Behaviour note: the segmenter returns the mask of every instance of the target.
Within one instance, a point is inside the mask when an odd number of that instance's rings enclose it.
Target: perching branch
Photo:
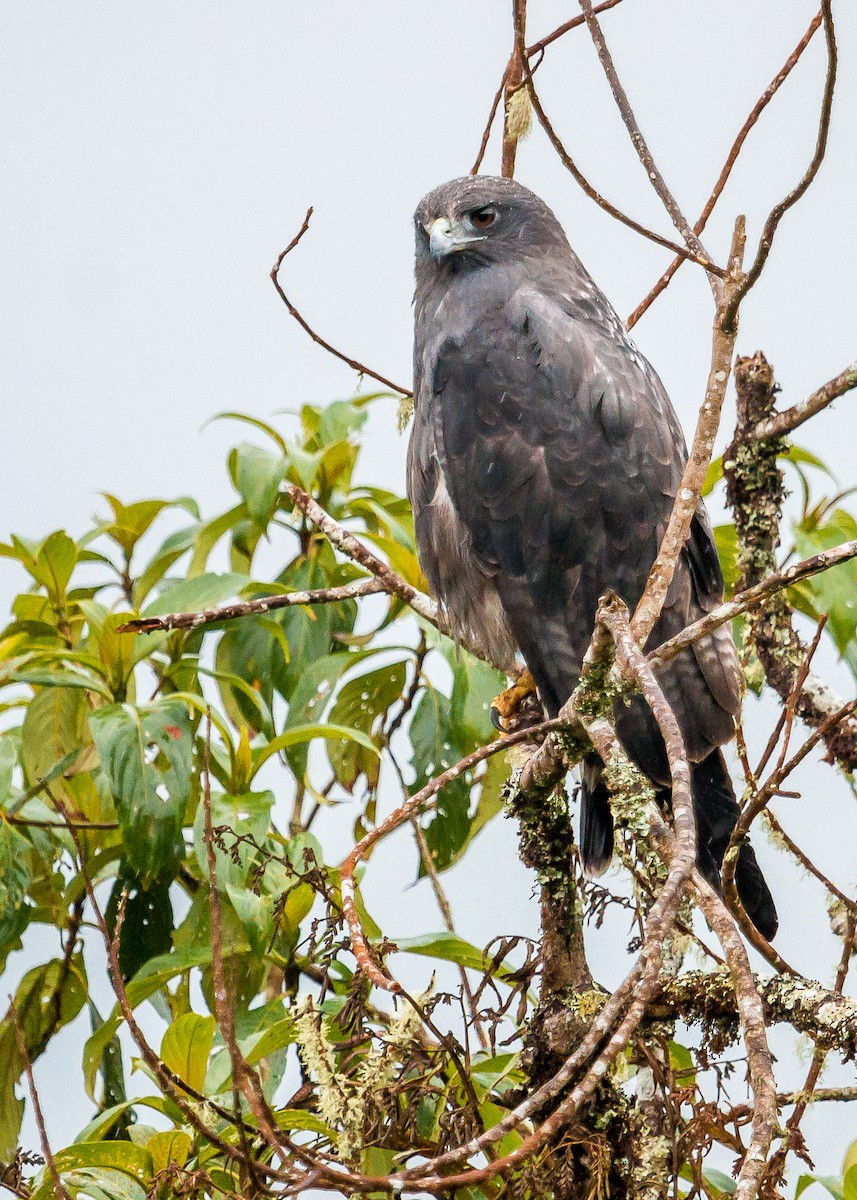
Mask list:
[[[648,660],[654,668],[660,669],[690,645],[742,614],[758,607],[771,597],[800,581],[818,574],[857,557],[857,540],[852,540],[795,563],[766,577],[759,583],[735,594],[732,600],[723,603],[648,654]]]

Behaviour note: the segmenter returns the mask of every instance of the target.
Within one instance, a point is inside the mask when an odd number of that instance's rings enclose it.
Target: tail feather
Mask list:
[[[693,768],[693,786],[699,845],[706,850],[705,859],[698,855],[701,872],[718,892],[722,893],[720,874],[723,859],[740,812],[722,752],[717,750]],[[774,902],[749,841],[745,840],[740,848],[735,876],[737,891],[746,912],[760,933],[770,942],[778,930],[778,917]]]
[[[584,760],[581,783],[580,844],[583,863],[587,875],[601,875],[609,866],[613,856],[614,842],[614,825],[607,787],[603,781],[603,772],[600,759],[595,755],[590,755]]]
[[[717,749],[693,768],[692,785],[697,827],[697,863],[701,873],[717,892],[722,894],[721,873],[722,862],[740,811],[722,753]],[[584,763],[581,790],[580,844],[584,868],[591,875],[600,874],[609,866],[613,851],[613,820],[600,760],[591,755]],[[768,941],[772,940],[778,929],[778,919],[774,902],[749,841],[745,841],[740,848],[736,871],[736,887],[743,906],[754,925]]]

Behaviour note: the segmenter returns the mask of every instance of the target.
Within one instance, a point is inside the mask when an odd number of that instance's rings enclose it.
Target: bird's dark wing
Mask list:
[[[574,689],[591,635],[598,598],[611,587],[633,608],[641,595],[664,532],[681,479],[686,452],[678,423],[660,381],[614,321],[607,322],[529,290],[483,316],[477,326],[441,339],[429,377],[422,381],[425,429],[430,432],[443,483],[481,572],[493,578],[508,624],[553,715]],[[716,887],[725,843],[739,812],[718,746],[731,739],[740,696],[737,658],[729,630],[724,628],[678,656],[658,677],[679,722],[694,770],[693,789],[700,838],[699,863]],[[707,515],[700,505],[660,618],[648,643],[655,647],[722,599],[722,575]],[[661,736],[647,704],[638,695],[615,709],[617,734],[630,756],[668,797],[669,772]],[[584,771],[581,840],[588,868],[605,866],[612,854],[612,819],[597,760]],[[739,856],[739,891],[756,925],[769,937],[776,929],[776,911],[749,845]]]

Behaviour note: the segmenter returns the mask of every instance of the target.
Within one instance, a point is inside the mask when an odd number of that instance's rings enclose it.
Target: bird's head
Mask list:
[[[515,259],[530,258],[569,247],[558,221],[547,205],[526,187],[506,177],[469,176],[450,181],[433,190],[419,204],[415,216],[417,270],[457,273],[462,270],[495,264],[506,264]]]

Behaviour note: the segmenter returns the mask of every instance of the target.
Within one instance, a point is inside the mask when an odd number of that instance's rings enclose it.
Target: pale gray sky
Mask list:
[[[216,0],[14,3],[0,4],[0,376],[5,438],[2,531],[37,537],[60,525],[79,533],[105,488],[126,499],[193,494],[210,513],[230,502],[222,462],[235,428],[201,426],[218,409],[239,409],[258,414],[351,394],[356,377],[313,345],[290,320],[267,278],[270,265],[314,204],[312,231],[287,265],[284,282],[304,314],[335,344],[404,384],[410,380],[412,209],[427,189],[469,169],[510,44],[508,4],[493,0],[297,4],[264,0],[238,7]],[[602,22],[623,79],[664,174],[694,219],[748,110],[803,32],[815,8],[804,0],[627,0]],[[855,358],[857,225],[854,221],[857,9],[837,0],[841,74],[827,161],[809,197],[781,225],[768,271],[743,310],[739,352],[763,349],[776,368],[788,403],[802,397]],[[583,170],[606,195],[643,221],[671,232],[620,123],[585,29],[550,49],[538,78],[545,103]],[[747,212],[751,246],[768,209],[798,178],[812,154],[824,64],[820,35],[753,133],[705,240],[723,261],[735,212]],[[518,176],[553,205],[580,256],[624,316],[632,310],[668,262],[668,254],[611,221],[577,190],[537,129],[520,150]],[[687,266],[633,335],[660,372],[689,431],[702,395],[710,340],[711,298],[700,271]],[[530,880],[514,856],[514,829],[500,820],[449,880],[463,932],[481,945],[498,932],[536,932]],[[780,809],[843,886],[854,885],[854,798],[830,771],[809,765],[800,812]],[[770,867],[784,919],[779,943],[785,956],[826,978],[834,951],[813,886],[778,864]],[[394,907],[391,935],[418,932],[439,925],[424,884],[405,893],[413,862],[394,844],[373,859],[367,887],[377,910]],[[89,1109],[56,1081],[76,1081],[82,1030],[64,1033],[61,1051],[38,1065],[51,1129],[59,1142],[73,1135]],[[800,435],[847,483],[854,482],[854,427],[847,398]],[[404,450],[391,407],[375,410],[363,462],[365,476],[402,488]],[[835,1171],[854,1120],[843,1105],[806,1122],[819,1169]],[[573,3],[530,0],[530,38],[549,30],[576,10]],[[594,934],[593,961],[607,983],[617,975],[616,937]],[[22,577],[0,559],[0,596],[5,610]],[[772,709],[750,701],[752,735],[764,742]],[[850,695],[851,679],[827,652],[825,670]],[[34,958],[23,953],[10,960],[8,988]],[[795,1039],[777,1033],[777,1053],[788,1058]],[[428,976],[420,961],[407,967],[416,983]],[[496,142],[485,166],[497,170]],[[350,816],[334,836],[349,837]]]

